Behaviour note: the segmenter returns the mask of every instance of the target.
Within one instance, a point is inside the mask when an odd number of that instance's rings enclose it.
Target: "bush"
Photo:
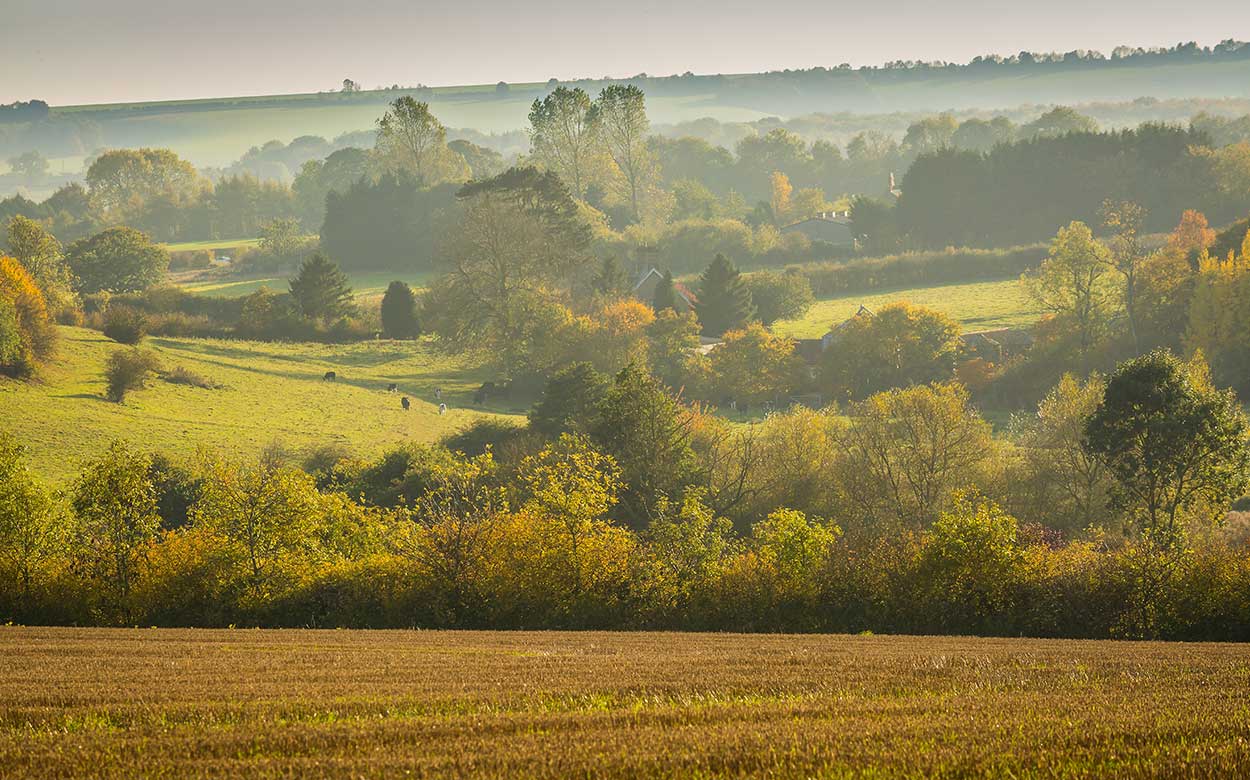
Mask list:
[[[193,371],[183,366],[176,366],[171,370],[162,374],[161,379],[167,383],[197,387],[203,389],[221,389],[223,385]]]
[[[895,287],[925,286],[1017,277],[1024,272],[1039,265],[1048,252],[1045,244],[1036,244],[991,250],[960,248],[950,248],[940,251],[911,252],[877,257],[865,257],[847,261],[808,263],[788,266],[786,270],[800,272],[807,277],[815,297],[822,298],[843,294]]]
[[[121,403],[128,392],[143,388],[150,377],[159,367],[159,360],[153,352],[132,347],[127,349],[118,349],[110,355],[106,365],[107,397],[114,402]]]
[[[147,333],[147,319],[145,315],[136,309],[123,305],[114,305],[109,307],[103,316],[103,322],[102,331],[105,336],[119,343],[130,345],[138,344]]]
[[[202,270],[212,267],[213,261],[213,253],[205,249],[174,252],[170,253],[169,271]]]
[[[812,306],[815,300],[809,279],[800,272],[792,269],[785,272],[766,271],[748,274],[743,277],[756,309],[757,316],[763,324],[770,325],[779,320],[792,320],[802,318]]]

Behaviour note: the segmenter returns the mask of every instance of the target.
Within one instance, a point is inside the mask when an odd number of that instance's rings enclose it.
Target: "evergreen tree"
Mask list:
[[[596,274],[592,282],[595,291],[606,296],[615,297],[627,288],[628,281],[624,271],[620,268],[615,256],[611,255],[604,258],[600,269]]]
[[[331,261],[319,252],[302,262],[298,275],[288,283],[290,292],[303,315],[310,318],[328,321],[346,316],[353,311],[353,295],[346,275]]]
[[[420,324],[418,319],[415,296],[410,287],[402,281],[392,281],[385,292],[381,305],[381,320],[384,333],[388,338],[397,339],[415,338],[420,332]]]
[[[549,379],[540,400],[529,413],[529,423],[531,428],[553,438],[565,432],[585,430],[594,424],[598,406],[608,390],[610,379],[596,370],[589,362],[578,362],[562,369]]]
[[[743,327],[756,315],[749,289],[737,270],[724,255],[719,253],[701,276],[701,284],[696,310],[705,336],[720,336],[726,331]]]
[[[672,310],[676,311],[676,301],[674,284],[671,271],[665,271],[661,280],[657,285],[654,294],[652,305],[655,312],[658,313],[667,310]]]

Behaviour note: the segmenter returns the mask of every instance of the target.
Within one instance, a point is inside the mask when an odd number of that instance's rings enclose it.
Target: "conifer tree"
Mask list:
[[[381,305],[380,315],[384,334],[391,339],[408,339],[419,335],[420,327],[416,307],[416,299],[410,287],[402,281],[392,281],[385,292]]]
[[[737,270],[724,255],[718,254],[702,275],[696,311],[705,336],[720,336],[726,331],[743,327],[755,316],[755,310],[749,289]]]
[[[290,292],[303,315],[310,318],[328,321],[346,316],[353,311],[353,295],[346,276],[337,265],[318,252],[302,262],[298,275],[288,283]]]
[[[657,285],[654,293],[652,305],[655,312],[658,313],[670,309],[676,311],[676,300],[673,280],[671,271],[666,271],[661,280]]]

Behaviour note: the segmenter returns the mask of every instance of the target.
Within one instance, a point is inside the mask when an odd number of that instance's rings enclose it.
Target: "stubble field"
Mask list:
[[[525,777],[1237,777],[1250,772],[1250,652],[1239,646],[947,638],[669,634],[49,629],[0,627],[0,777],[142,776]]]

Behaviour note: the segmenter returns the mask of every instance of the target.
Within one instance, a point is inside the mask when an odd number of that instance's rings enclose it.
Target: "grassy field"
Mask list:
[[[175,455],[190,456],[201,444],[240,454],[255,453],[275,441],[297,450],[320,444],[338,444],[360,455],[371,455],[384,447],[406,441],[431,442],[470,423],[484,413],[470,408],[473,390],[489,376],[433,352],[422,343],[380,341],[348,345],[276,344],[255,342],[152,338],[145,341],[167,368],[182,366],[226,387],[211,390],[157,381],[118,404],[105,400],[103,370],[107,355],[118,346],[93,330],[63,328],[59,354],[33,384],[0,379],[0,430],[8,430],[29,448],[36,471],[58,481],[76,472],[78,460],[95,454],[117,437]],[[388,382],[398,383],[401,393],[412,398],[413,409],[403,412],[398,396],[383,392]],[[449,412],[439,416],[433,390],[442,387]],[[485,408],[490,414],[519,411],[494,401]],[[339,375],[336,384],[321,380],[328,369]]]
[[[173,282],[189,292],[201,295],[230,298],[246,296],[263,287],[279,292],[286,292],[291,274],[242,278],[230,277],[182,281],[175,277]],[[399,279],[406,282],[415,289],[424,287],[435,275],[428,273],[362,272],[348,274],[349,283],[358,298],[369,299],[380,297],[385,291],[390,282]]]
[[[254,238],[250,239],[232,239],[197,241],[166,244],[166,248],[171,252],[201,250],[234,249],[242,247],[253,247],[259,245],[261,239]]]
[[[920,778],[924,777],[1093,778],[1233,778],[1250,772],[1250,669],[1245,648],[1227,645],[949,638],[691,634],[39,629],[0,627],[0,777],[321,777]]]
[[[905,301],[940,311],[959,322],[967,332],[1002,327],[1021,327],[1034,324],[1043,313],[1027,295],[1017,279],[1008,280],[945,285],[868,293],[855,293],[818,301],[803,319],[776,323],[773,328],[776,332],[798,338],[812,338],[822,336],[834,324],[853,316],[861,304],[873,310],[891,302]]]

